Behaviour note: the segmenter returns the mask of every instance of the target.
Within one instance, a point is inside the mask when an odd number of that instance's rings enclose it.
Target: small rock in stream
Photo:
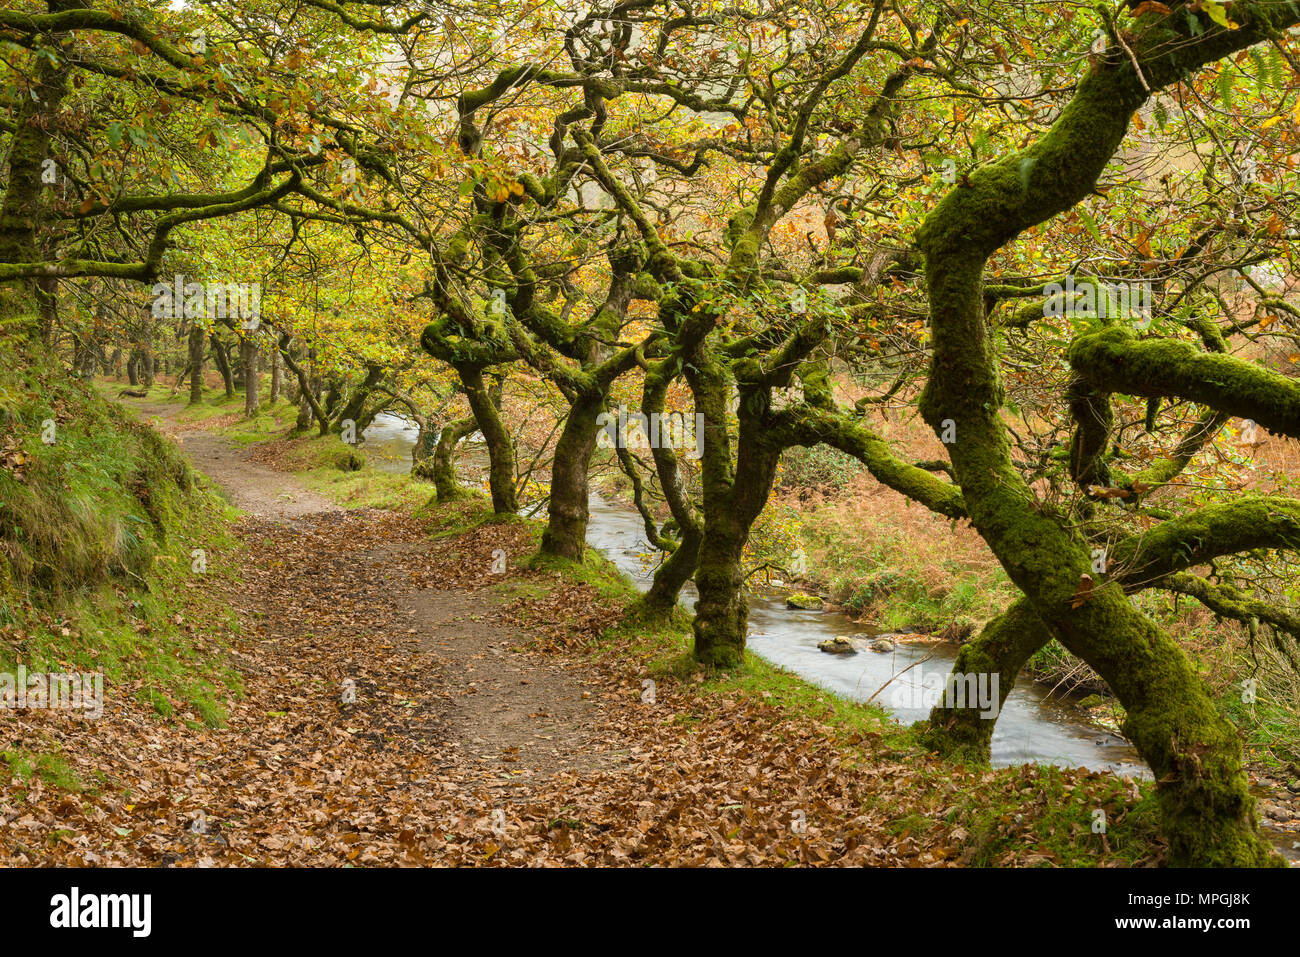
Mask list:
[[[838,636],[832,639],[828,639],[823,641],[818,644],[818,649],[828,654],[849,655],[856,654],[857,650],[850,638],[843,636]]]

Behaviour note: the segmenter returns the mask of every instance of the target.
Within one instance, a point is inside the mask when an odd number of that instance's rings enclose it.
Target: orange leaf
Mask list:
[[[1149,12],[1155,12],[1166,15],[1172,13],[1172,9],[1163,3],[1157,2],[1157,0],[1145,0],[1132,11],[1131,16],[1135,18],[1143,15]]]

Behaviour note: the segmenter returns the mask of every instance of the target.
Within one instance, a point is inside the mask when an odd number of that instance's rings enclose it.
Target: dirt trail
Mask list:
[[[178,444],[192,465],[211,479],[235,506],[255,517],[273,520],[293,519],[316,513],[335,511],[340,508],[324,497],[305,488],[290,474],[276,471],[251,461],[235,443],[207,431],[189,428],[175,419],[176,407],[139,403],[137,407],[141,414],[155,421],[164,433]]]
[[[570,672],[539,656],[521,653],[525,635],[494,618],[503,601],[500,593],[487,589],[404,588],[409,576],[403,573],[410,565],[429,567],[431,547],[425,540],[343,554],[305,550],[299,577],[310,579],[317,587],[352,595],[364,587],[367,600],[406,620],[408,634],[417,638],[410,666],[423,674],[432,671],[440,696],[453,703],[445,717],[449,745],[467,762],[486,772],[498,772],[499,787],[524,788],[534,777],[571,769],[591,770],[608,763],[597,750],[595,694]],[[287,524],[301,531],[316,529],[346,510],[305,486],[292,475],[254,462],[238,444],[209,431],[187,427],[175,419],[176,406],[133,404],[176,442],[192,465],[215,483],[233,504],[251,517],[243,527],[246,536],[265,522]],[[295,602],[295,595],[271,591],[246,611],[260,620]],[[285,593],[300,586],[286,579]]]
[[[240,523],[239,569],[183,583],[202,597],[173,622],[239,669],[239,694],[224,696],[223,720],[211,722],[182,696],[171,695],[172,718],[131,685],[107,689],[104,717],[94,722],[51,709],[20,710],[8,717],[16,746],[61,753],[71,774],[96,785],[72,799],[39,779],[0,790],[0,864],[85,866],[379,866],[864,865],[949,866],[977,860],[1000,864],[1064,864],[1044,842],[1062,826],[1062,799],[1074,807],[1072,830],[1086,859],[1133,864],[1089,832],[1090,810],[1103,805],[1120,826],[1134,797],[1109,776],[1070,769],[1059,771],[1068,795],[1031,788],[1035,770],[989,772],[946,765],[914,750],[877,721],[825,696],[818,705],[787,699],[779,684],[758,694],[656,669],[657,692],[645,697],[649,665],[641,654],[595,640],[620,620],[621,609],[587,584],[524,565],[537,542],[521,523],[482,523],[451,531],[477,513],[451,505],[423,518],[386,511],[339,508],[304,487],[293,475],[257,465],[235,443],[175,420],[176,407],[131,404],[175,435],[196,467],[251,513]],[[981,822],[1013,805],[1018,813],[1000,815],[995,848]],[[213,616],[213,604],[231,609],[238,629]]]

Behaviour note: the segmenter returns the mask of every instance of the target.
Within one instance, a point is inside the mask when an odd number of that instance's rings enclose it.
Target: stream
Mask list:
[[[840,635],[859,634],[873,630],[837,612],[789,610],[782,597],[755,592],[750,596],[749,647],[754,653],[834,693],[857,702],[873,696],[904,725],[923,718],[930,712],[925,688],[937,688],[950,671],[957,651],[954,645],[896,643],[894,652],[882,653],[864,649],[855,655],[832,655],[817,650],[818,642]],[[1009,696],[998,719],[992,743],[992,764],[1002,766],[1028,762],[1083,767],[1140,777],[1150,774],[1126,740],[1086,723],[1068,696],[1053,694],[1036,683],[1022,680]],[[641,557],[650,550],[640,516],[631,509],[606,500],[592,492],[587,541],[617,565],[642,591],[649,587],[653,571]],[[364,434],[366,454],[381,470],[407,472],[417,429],[401,417],[381,413]],[[689,605],[696,597],[690,584],[683,594]]]

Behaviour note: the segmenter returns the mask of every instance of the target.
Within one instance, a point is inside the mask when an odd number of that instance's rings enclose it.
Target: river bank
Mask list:
[[[418,571],[417,590],[445,592],[444,604],[464,606],[444,627],[445,642],[460,643],[481,627],[501,636],[438,678],[423,665],[425,688],[453,703],[484,692],[474,673],[489,656],[516,665],[521,654],[546,666],[597,677],[590,696],[604,716],[598,733],[578,751],[611,754],[611,763],[594,769],[571,757],[527,776],[525,826],[510,817],[506,843],[495,839],[494,817],[481,809],[475,820],[422,815],[413,829],[419,854],[380,836],[380,828],[348,829],[334,820],[311,840],[327,840],[329,854],[359,852],[362,863],[452,861],[491,864],[548,860],[558,863],[857,863],[1110,865],[1157,863],[1161,855],[1148,783],[1114,774],[1033,764],[990,771],[968,770],[934,761],[883,711],[824,691],[753,656],[743,674],[707,678],[687,667],[688,634],[682,629],[649,632],[617,624],[618,608],[632,593],[593,548],[590,567],[538,574],[521,561],[536,546],[536,524],[487,521],[478,504],[415,515],[428,496],[403,476],[370,469],[349,473],[332,466],[288,469],[288,459],[311,460],[329,444],[310,439],[285,442],[260,422],[225,429],[232,476],[245,471],[239,462],[268,466],[292,485],[272,490],[271,499],[290,501],[310,491],[363,508],[336,519],[306,516],[244,526],[239,533],[244,562],[266,561],[252,552],[276,544],[263,581],[271,588],[285,562],[305,564],[286,584],[290,591],[261,595],[253,608],[236,584],[231,603],[257,632],[257,641],[240,643],[239,655],[254,673],[275,673],[261,657],[264,638],[282,632],[283,607],[307,585],[318,597],[293,621],[319,621],[330,628],[304,644],[303,634],[285,633],[276,643],[305,677],[328,666],[314,657],[333,646],[328,634],[341,626],[348,641],[373,642],[376,662],[407,653],[400,621],[421,606],[366,587],[388,611],[367,613],[337,599],[357,587],[336,577],[352,567],[376,585],[381,567],[401,581]],[[240,731],[260,750],[258,723],[272,713],[282,741],[292,741],[305,707],[338,706],[335,694],[310,690],[310,683],[268,709],[266,700],[231,703]],[[519,781],[510,761],[549,716],[569,725],[563,712],[544,706],[509,723],[492,748],[492,781]],[[367,732],[368,713],[322,711],[328,725],[403,755],[405,744],[382,726]],[[439,758],[439,778],[459,787],[472,778],[460,752]],[[504,543],[511,558],[504,579],[490,574],[491,554]],[[510,704],[527,684],[498,683],[494,708]],[[504,598],[501,607],[479,610],[462,588]],[[387,519],[363,506],[401,500]],[[1091,831],[1097,808],[1107,813],[1107,832]],[[227,781],[223,803],[240,799],[239,782]],[[262,816],[245,812],[229,826],[258,825]],[[386,686],[377,676],[357,685],[370,695]],[[655,681],[657,708],[646,709],[646,681]],[[111,776],[125,781],[135,772],[122,765]],[[249,468],[250,481],[267,482],[265,474]],[[225,731],[214,731],[213,747],[221,749]],[[790,829],[796,820],[809,823],[802,834]],[[376,566],[376,542],[383,548],[384,563]],[[292,536],[287,545],[273,542],[278,533]],[[418,706],[428,693],[405,697]]]
[[[947,643],[912,644],[899,640],[888,654],[866,652],[851,657],[831,656],[818,650],[818,643],[839,635],[862,632],[867,626],[840,612],[790,609],[781,590],[759,590],[750,597],[750,648],[755,654],[853,702],[872,698],[904,725],[928,717],[932,688],[950,672],[958,646]],[[1141,778],[1149,772],[1123,738],[1088,723],[1086,714],[1076,707],[1077,696],[1058,694],[1033,682],[1021,680],[1008,699],[999,718],[992,745],[995,767],[1032,762],[1106,770]],[[644,558],[650,551],[639,514],[593,491],[587,542],[609,559],[642,591],[649,587],[653,569]],[[398,473],[407,470],[416,432],[398,416],[381,416],[366,433],[365,449],[378,468]],[[694,591],[688,584],[684,598],[687,605],[694,601]]]

